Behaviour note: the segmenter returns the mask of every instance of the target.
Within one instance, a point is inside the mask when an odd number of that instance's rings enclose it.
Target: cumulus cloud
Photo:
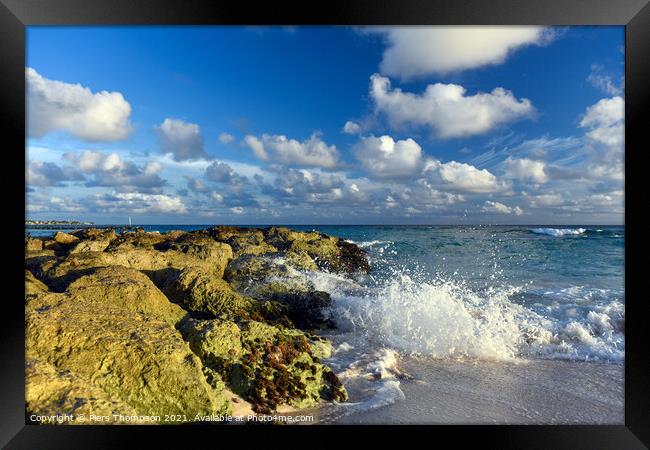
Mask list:
[[[209,159],[204,149],[204,141],[201,133],[200,128],[197,124],[191,123],[178,119],[166,118],[161,124],[155,127],[158,136],[162,153],[170,153],[176,161],[203,159]]]
[[[228,183],[236,176],[236,173],[232,167],[225,163],[215,161],[209,166],[206,169],[205,175],[207,179],[217,182]]]
[[[528,199],[531,206],[534,207],[556,207],[564,205],[567,201],[561,194],[553,192],[550,192],[533,196]]]
[[[33,212],[44,213],[58,214],[65,213],[74,213],[87,212],[88,208],[78,201],[69,197],[64,197],[43,192],[33,192],[28,195],[25,206],[28,213],[35,213]]]
[[[240,191],[245,188],[249,181],[246,177],[242,176],[235,171],[229,164],[216,161],[205,169],[205,177],[207,180],[228,185],[229,188],[234,191]]]
[[[580,127],[588,129],[587,137],[596,142],[612,147],[622,147],[624,139],[624,101],[622,97],[617,96],[615,97],[602,99],[595,104],[587,108],[585,113],[580,122]]]
[[[83,173],[91,175],[86,184],[89,188],[98,186],[111,187],[123,192],[133,190],[152,192],[158,192],[167,183],[159,176],[163,166],[156,161],[150,161],[140,166],[131,161],[123,159],[119,154],[87,150],[80,152],[67,152],[63,154],[63,158],[71,162]]]
[[[115,141],[127,139],[132,130],[130,121],[131,107],[120,92],[101,91],[94,93],[88,88],[80,85],[47,79],[32,68],[26,68],[27,96],[27,119],[29,136],[38,138],[54,131],[65,131],[78,138],[89,141]]]
[[[452,138],[483,134],[497,127],[522,118],[531,116],[535,111],[529,99],[516,99],[511,92],[501,88],[496,88],[490,93],[479,92],[474,95],[466,95],[466,89],[459,85],[438,83],[427,86],[424,92],[420,94],[404,92],[399,88],[392,88],[390,80],[378,74],[372,74],[370,95],[374,103],[376,111],[385,115],[392,126],[399,127],[409,126],[414,127],[422,126],[430,128],[439,138]]]
[[[510,207],[502,203],[488,200],[486,201],[481,209],[482,212],[497,214],[510,214],[519,215],[523,214],[523,210],[518,206]]]
[[[268,161],[269,158],[267,153],[261,140],[256,137],[251,135],[246,135],[242,143],[247,146],[252,150],[255,157],[263,161]]]
[[[223,132],[219,134],[218,139],[222,144],[229,144],[233,142],[234,142],[235,138],[233,135],[226,132]]]
[[[244,144],[250,148],[259,160],[282,164],[289,166],[307,166],[327,168],[336,168],[339,164],[339,155],[338,151],[334,145],[327,145],[320,137],[319,133],[314,133],[306,140],[301,142],[294,139],[290,139],[283,135],[273,135],[263,134],[261,138],[249,135],[244,138]]]
[[[187,181],[187,187],[190,191],[200,193],[204,193],[209,191],[209,189],[205,184],[205,183],[190,176],[185,176],[185,177]]]
[[[419,171],[423,165],[422,156],[422,150],[418,143],[411,139],[401,140],[395,141],[391,136],[383,136],[379,137],[371,136],[360,139],[362,140],[354,146],[354,152],[356,157],[367,171],[374,176],[380,178],[399,178],[408,177]]]
[[[92,204],[97,208],[103,211],[110,212],[120,212],[127,211],[135,213],[154,213],[183,214],[187,213],[187,209],[180,197],[178,197],[162,194],[149,194],[137,192],[114,192],[96,196],[91,199]]]
[[[377,28],[373,27],[367,28],[367,32],[383,34],[387,44],[380,66],[381,73],[406,80],[432,74],[441,74],[503,63],[512,52],[521,47],[532,45],[543,45],[552,40],[554,33],[550,29],[534,26],[409,26],[403,27]]]
[[[548,176],[545,170],[546,165],[543,161],[538,161],[526,158],[515,159],[509,156],[504,162],[506,173],[506,175],[523,181],[527,180],[531,180],[536,183],[544,183],[548,181]]]
[[[417,179],[413,184],[402,186],[394,186],[384,200],[387,208],[391,209],[401,207],[415,206],[421,210],[435,209],[446,206],[465,201],[464,195],[439,190],[429,181],[425,179]]]
[[[501,192],[509,189],[510,185],[505,182],[500,180],[493,174],[486,169],[479,169],[469,164],[452,161],[445,163],[434,160],[428,160],[425,166],[424,171],[425,176],[432,182],[437,185],[442,185],[460,191],[475,193],[488,193]]]
[[[51,186],[62,186],[64,182],[81,181],[85,180],[84,176],[77,170],[69,166],[60,166],[52,162],[32,161],[27,166],[26,176],[27,184],[31,186],[38,186],[42,187]]]
[[[361,130],[361,126],[357,123],[352,121],[348,121],[344,124],[343,131],[344,133],[349,134],[357,134],[362,131]]]

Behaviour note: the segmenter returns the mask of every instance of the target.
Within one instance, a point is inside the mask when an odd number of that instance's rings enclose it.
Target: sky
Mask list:
[[[624,27],[328,27],[163,26],[159,27],[27,27],[26,216],[35,220],[81,220],[104,224],[152,224],[623,224],[624,214]]]

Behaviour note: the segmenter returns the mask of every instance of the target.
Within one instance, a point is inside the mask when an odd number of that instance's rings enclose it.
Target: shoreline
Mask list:
[[[617,364],[563,360],[525,359],[509,361],[467,360],[444,360],[421,357],[400,357],[398,369],[409,376],[396,379],[404,397],[389,404],[366,410],[355,410],[354,403],[364,393],[348,388],[350,399],[347,405],[322,405],[309,411],[315,418],[314,423],[350,425],[410,424],[522,425],[543,424],[612,424],[619,425],[624,423],[624,366]]]
[[[589,362],[529,359],[500,362],[484,360],[444,360],[421,357],[400,357],[390,344],[367,350],[363,336],[350,335],[352,345],[341,340],[330,315],[336,304],[346,298],[321,275],[344,281],[371,272],[370,263],[362,244],[316,231],[298,231],[282,227],[254,228],[224,226],[195,230],[145,231],[140,227],[118,233],[112,228],[87,227],[73,232],[25,238],[28,411],[44,413],[87,413],[98,408],[107,417],[116,412],[129,416],[171,413],[194,415],[258,413],[294,416],[315,415],[314,423],[368,424],[409,423],[623,423],[623,365]],[[432,295],[413,297],[426,306]],[[429,327],[437,333],[444,320]],[[149,373],[157,373],[152,384]]]

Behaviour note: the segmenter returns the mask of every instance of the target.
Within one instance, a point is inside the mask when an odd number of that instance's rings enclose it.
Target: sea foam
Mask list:
[[[555,228],[536,228],[529,230],[533,233],[539,234],[543,234],[555,237],[559,237],[567,235],[579,235],[585,233],[587,230],[584,228],[561,228],[563,229]]]
[[[390,348],[403,354],[427,356],[438,358],[470,358],[492,360],[509,360],[525,357],[621,362],[624,358],[624,304],[603,291],[575,288],[543,293],[549,301],[543,304],[523,306],[512,299],[525,293],[524,288],[511,286],[491,287],[477,292],[461,282],[438,279],[418,280],[415,276],[398,273],[388,280],[373,286],[363,286],[349,279],[328,273],[316,272],[307,275],[316,289],[328,291],[335,303],[329,313],[341,332],[364,337],[368,348]]]

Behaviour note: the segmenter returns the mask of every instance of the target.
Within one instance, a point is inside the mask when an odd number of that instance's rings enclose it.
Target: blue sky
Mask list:
[[[130,214],[136,223],[240,223],[244,224],[501,223],[550,224],[623,223],[623,64],[624,29],[620,27],[413,27],[361,28],[335,27],[230,27],[29,27],[27,35],[28,130],[27,153],[27,214],[29,218],[90,220],[99,223],[123,223]]]

